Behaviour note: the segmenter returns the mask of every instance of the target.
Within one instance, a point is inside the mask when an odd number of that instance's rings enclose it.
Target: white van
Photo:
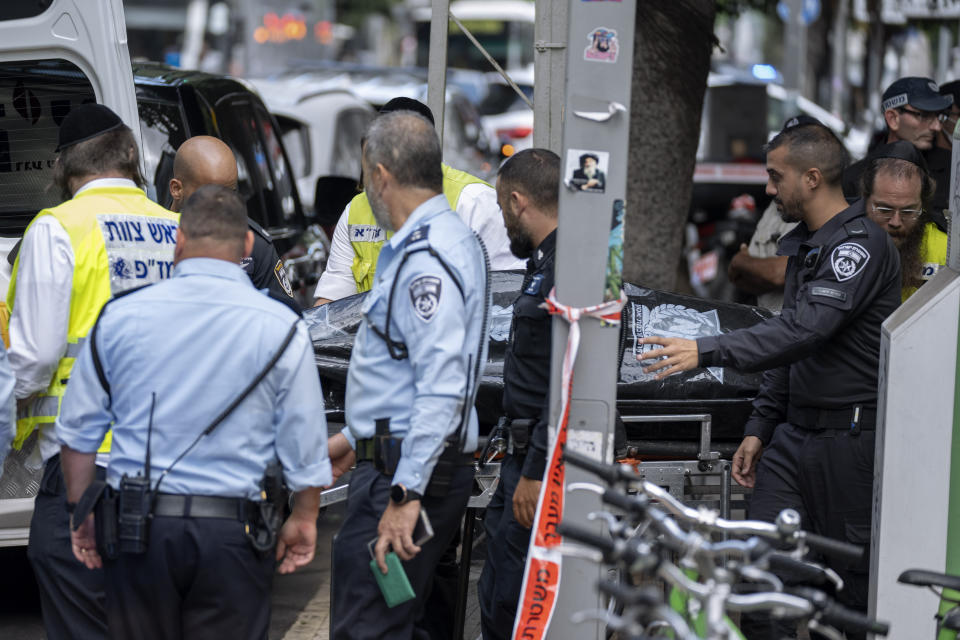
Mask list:
[[[99,103],[107,105],[122,117],[140,142],[140,131],[133,77],[128,52],[121,0],[36,0],[32,2],[0,2],[0,292],[6,292],[11,267],[5,257],[37,210],[60,203],[59,195],[49,189],[59,124],[70,108],[94,95]],[[38,452],[32,437],[20,452],[12,452],[7,458],[0,481],[0,546],[25,545],[40,475]],[[50,71],[48,81],[37,69]],[[30,68],[29,76],[22,71]]]

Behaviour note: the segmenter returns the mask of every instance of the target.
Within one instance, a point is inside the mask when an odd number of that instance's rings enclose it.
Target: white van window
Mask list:
[[[64,60],[35,60],[33,61],[0,63],[0,235],[21,235],[29,222],[39,210],[59,204],[63,199],[52,185],[52,181],[59,127],[70,110],[82,104],[96,101],[92,85],[78,67]]]
[[[0,21],[14,20],[28,18],[38,16],[47,10],[52,4],[54,0],[34,0],[31,2],[5,2],[0,5]]]

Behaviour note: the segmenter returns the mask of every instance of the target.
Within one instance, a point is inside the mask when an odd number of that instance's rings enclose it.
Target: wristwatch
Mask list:
[[[401,484],[396,484],[391,486],[390,495],[391,501],[398,505],[403,505],[412,500],[420,500],[422,496],[417,492],[408,489]]]

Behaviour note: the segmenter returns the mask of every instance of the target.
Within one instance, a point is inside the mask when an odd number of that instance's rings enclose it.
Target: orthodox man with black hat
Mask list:
[[[371,289],[380,250],[392,233],[380,226],[374,217],[366,193],[359,193],[345,208],[333,233],[329,258],[315,290],[318,305]],[[443,192],[452,208],[470,228],[476,232],[487,248],[492,270],[523,269],[525,264],[510,252],[509,241],[500,213],[494,189],[481,179],[443,164],[442,168],[443,176]],[[380,114],[401,110],[409,110],[420,114],[433,123],[434,117],[427,105],[411,98],[399,97],[388,101],[380,110]]]
[[[15,394],[18,400],[18,420],[14,447],[20,447],[35,430],[44,469],[31,523],[28,553],[39,587],[46,636],[51,640],[106,637],[103,572],[87,570],[74,559],[70,546],[69,520],[59,453],[60,446],[53,429],[74,363],[103,305],[115,294],[169,277],[172,269],[178,217],[147,198],[139,168],[139,155],[133,132],[106,106],[86,103],[71,110],[60,126],[53,180],[65,203],[40,211],[28,226],[13,268],[6,304],[11,311],[9,360],[16,376]],[[98,475],[103,475],[110,447],[109,433],[97,449]]]
[[[902,270],[902,297],[904,301],[914,293],[946,263],[946,246],[945,237],[929,218],[928,208],[937,186],[929,173],[923,155],[906,140],[878,146],[870,155],[862,179],[862,192],[868,216],[891,236],[899,251]],[[943,235],[944,242],[937,242]]]
[[[950,152],[935,146],[942,129],[941,114],[952,106],[954,98],[951,94],[942,95],[939,87],[932,79],[920,77],[905,77],[894,81],[882,94],[882,110],[886,128],[880,143],[903,141],[909,142],[924,155],[930,174],[940,185],[932,198],[928,212],[942,236],[930,240],[946,244],[947,223],[943,210],[949,207]],[[865,158],[847,168],[843,178],[843,191],[849,203],[861,196],[862,176],[869,160]]]
[[[764,371],[763,381],[745,429],[745,437],[732,460],[732,476],[741,484],[754,489],[748,511],[749,518],[773,522],[783,508],[797,509],[807,530],[855,544],[869,545],[871,532],[874,452],[881,324],[901,302],[900,260],[892,238],[867,217],[862,199],[848,206],[841,189],[841,178],[847,151],[833,133],[823,125],[811,124],[784,129],[766,146],[767,194],[773,197],[782,216],[800,223],[780,240],[779,253],[788,257],[784,303],[781,314],[754,326],[721,335],[692,340],[657,337],[643,338],[642,343],[662,346],[638,355],[639,359],[656,361],[644,370],[658,373],[657,378],[700,367],[731,366],[747,371]],[[868,598],[868,553],[857,563],[828,562],[846,583],[838,598],[848,606],[865,612]],[[771,628],[752,638],[781,638]]]

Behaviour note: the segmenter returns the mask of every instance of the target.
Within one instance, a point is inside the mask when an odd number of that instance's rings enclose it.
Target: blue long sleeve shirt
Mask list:
[[[56,425],[56,433],[62,443],[79,452],[94,452],[112,424],[113,436],[107,479],[116,488],[122,476],[143,472],[152,393],[156,396],[151,432],[151,477],[153,482],[239,394],[274,356],[295,320],[298,325],[292,341],[272,370],[239,406],[171,470],[159,490],[168,493],[257,498],[263,472],[269,463],[279,459],[288,487],[294,491],[331,484],[332,476],[326,445],[328,435],[319,380],[306,327],[289,308],[256,290],[241,267],[226,261],[192,257],[177,264],[170,279],[110,302],[99,320],[96,343],[110,394],[102,386],[96,373],[88,339],[73,370]]]
[[[362,322],[352,351],[346,390],[346,419],[351,440],[374,437],[377,419],[389,418],[390,434],[402,438],[401,458],[392,482],[423,494],[447,438],[462,428],[466,429],[465,451],[476,450],[478,423],[473,401],[486,357],[487,337],[483,332],[484,318],[490,306],[486,289],[486,267],[480,241],[450,208],[444,196],[439,195],[422,203],[384,246],[380,253],[373,287],[364,302]],[[409,357],[399,360],[392,358],[386,342],[370,326],[385,334],[392,289],[393,299],[389,315],[391,340],[406,343]],[[449,273],[438,258],[422,249],[429,244],[449,267]]]

